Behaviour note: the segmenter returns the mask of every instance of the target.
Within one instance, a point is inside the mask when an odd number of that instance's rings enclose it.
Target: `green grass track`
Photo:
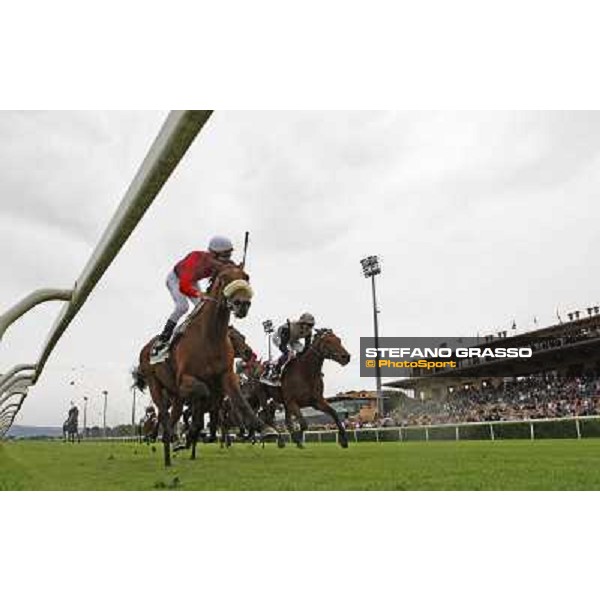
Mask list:
[[[283,450],[271,444],[265,447],[237,444],[228,450],[222,450],[216,445],[199,445],[199,457],[191,462],[186,451],[178,455],[169,470],[162,466],[162,447],[157,444],[155,453],[149,446],[132,443],[87,442],[73,445],[59,442],[25,441],[7,441],[0,444],[0,490],[155,490],[168,489],[191,490],[594,490],[600,489],[600,440],[540,440],[384,443],[353,443],[346,451],[333,444],[309,444],[303,451],[289,445]]]

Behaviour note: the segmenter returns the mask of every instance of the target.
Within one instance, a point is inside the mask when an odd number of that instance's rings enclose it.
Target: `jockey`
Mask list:
[[[307,350],[310,345],[312,338],[312,333],[315,322],[313,315],[309,313],[303,313],[297,322],[288,320],[278,328],[273,338],[275,345],[279,348],[282,353],[273,371],[273,378],[278,377],[282,368],[288,361],[295,357],[297,353],[302,353]]]
[[[152,355],[159,354],[167,346],[179,319],[188,311],[190,301],[195,306],[204,296],[198,286],[199,281],[212,278],[221,266],[230,262],[233,249],[232,242],[225,236],[215,236],[209,242],[208,251],[194,251],[178,262],[167,277],[166,284],[175,304],[174,310],[167,321],[162,332],[158,337],[152,349]]]

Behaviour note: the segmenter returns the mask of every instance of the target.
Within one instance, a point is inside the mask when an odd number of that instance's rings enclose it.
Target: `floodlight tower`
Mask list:
[[[360,261],[362,266],[364,277],[371,279],[372,291],[374,328],[375,348],[379,349],[378,315],[379,311],[377,304],[375,280],[375,276],[381,274],[381,268],[378,256],[374,255],[365,258]],[[379,362],[379,356],[376,357],[376,378],[377,400],[377,409],[379,418],[383,418],[383,399],[381,387],[381,378]]]
[[[271,346],[272,334],[274,332],[274,328],[272,320],[266,320],[262,323],[265,333],[268,338],[268,357],[269,363],[272,362],[272,350]]]
[[[108,391],[104,390],[102,393],[104,396],[103,418],[103,433],[105,439],[107,436],[106,411],[107,413],[107,401]]]
[[[135,432],[136,426],[136,389],[134,386],[132,389],[132,417],[131,415],[132,421],[132,436],[136,436],[136,430]]]
[[[83,425],[84,431],[84,438],[88,438],[87,431],[87,409],[88,397],[84,395],[83,399],[84,405],[84,417],[83,421],[84,421]]]

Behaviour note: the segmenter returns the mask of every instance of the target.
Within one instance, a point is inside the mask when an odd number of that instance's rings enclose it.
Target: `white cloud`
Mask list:
[[[372,333],[370,286],[362,277],[359,259],[374,252],[383,257],[383,273],[378,282],[381,307],[381,330],[384,335],[469,335],[537,317],[541,324],[553,320],[556,305],[598,300],[593,274],[600,244],[596,233],[600,119],[597,113],[476,112],[442,113],[420,112],[216,112],[56,349],[41,382],[29,395],[19,421],[34,424],[59,424],[70,399],[87,394],[101,404],[101,390],[109,389],[110,422],[129,420],[128,370],[146,339],[160,329],[171,308],[163,280],[174,262],[192,248],[201,248],[213,232],[229,233],[241,245],[244,230],[252,231],[248,265],[257,294],[249,318],[238,324],[261,353],[267,352],[261,323],[267,316],[279,320],[311,309],[321,325],[333,327],[356,356],[360,336]],[[164,113],[2,113],[0,123],[0,252],[11,259],[2,263],[0,301],[5,308],[37,286],[71,286],[108,222],[164,118]],[[10,330],[0,348],[0,365],[7,369],[16,357],[28,361],[36,357],[57,305],[43,307]],[[356,361],[345,369],[330,363],[325,368],[327,392],[373,385],[359,378]]]

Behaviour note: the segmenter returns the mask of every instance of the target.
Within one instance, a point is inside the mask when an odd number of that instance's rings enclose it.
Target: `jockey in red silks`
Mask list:
[[[201,301],[204,296],[198,286],[199,281],[213,277],[221,266],[230,262],[233,249],[233,245],[227,237],[221,236],[215,236],[209,242],[208,251],[194,251],[178,262],[168,276],[166,281],[166,285],[175,303],[175,307],[153,347],[152,351],[153,355],[159,354],[167,346],[179,319],[188,311],[190,302],[194,305]]]

